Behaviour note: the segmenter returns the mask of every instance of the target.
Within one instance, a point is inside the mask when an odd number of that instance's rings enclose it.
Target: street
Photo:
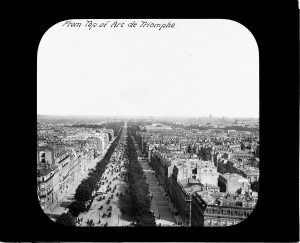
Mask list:
[[[172,208],[171,202],[170,204],[165,196],[164,197],[165,193],[160,185],[159,187],[159,185],[155,177],[155,173],[146,161],[146,160],[139,159],[139,162],[142,167],[146,180],[147,184],[148,182],[150,194],[153,196],[151,202],[151,206],[150,208],[154,213],[156,220],[156,225],[159,226],[177,226],[177,222],[183,221],[178,217],[175,218],[175,217],[172,213],[171,207]],[[142,156],[142,153],[136,142],[134,142],[136,150],[138,155]]]
[[[132,211],[131,196],[129,193],[128,184],[125,182],[128,180],[127,175],[127,171],[128,161],[124,155],[126,143],[126,129],[124,129],[122,136],[101,178],[100,185],[101,185],[96,194],[96,195],[88,212],[79,214],[79,219],[83,221],[80,226],[89,226],[91,221],[92,221],[93,226],[129,226],[134,220]]]

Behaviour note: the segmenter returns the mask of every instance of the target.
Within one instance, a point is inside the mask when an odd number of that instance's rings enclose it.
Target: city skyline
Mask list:
[[[67,115],[47,114],[37,114],[37,116],[46,116],[61,117],[65,117],[69,118],[72,117],[91,118],[103,118],[101,117],[110,118],[115,118],[113,117],[122,118],[148,118],[164,118],[169,119],[173,118],[192,119],[206,119],[211,117],[209,116],[211,115],[212,116],[211,118],[214,119],[223,119],[221,118],[228,119],[258,119],[259,121],[259,117],[241,117],[237,116],[233,117],[219,116],[215,116],[212,114],[210,114],[205,116],[185,116],[181,115],[173,116],[172,115],[168,116],[160,115],[161,116],[151,115],[91,115],[77,114]]]
[[[175,25],[175,29],[114,29],[88,30],[62,27],[64,21],[52,26],[44,35],[40,43],[38,51],[37,82],[37,113],[48,115],[92,116],[173,117],[205,117],[211,114],[215,117],[250,118],[259,118],[259,62],[258,49],[255,39],[249,30],[239,23],[229,20],[171,20]],[[162,22],[165,20],[152,20],[152,22]],[[127,23],[131,20],[121,20]]]

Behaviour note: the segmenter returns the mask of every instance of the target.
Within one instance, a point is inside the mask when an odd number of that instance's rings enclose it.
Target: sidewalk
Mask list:
[[[160,183],[158,181],[155,177],[155,172],[152,167],[148,164],[150,171],[153,171],[154,173],[153,178],[154,178],[156,183],[160,190],[162,195],[163,195],[167,202],[170,209],[173,217],[174,217],[176,225],[177,227],[178,225],[178,223],[181,222],[183,223],[183,221],[181,217],[178,215],[177,217],[174,213],[175,211],[179,211],[178,210],[171,201],[170,197],[169,196],[165,197],[164,195],[167,194],[162,186],[158,184]]]
[[[88,175],[89,171],[88,171],[80,177],[75,184],[72,185],[68,192],[57,205],[58,206],[55,206],[49,214],[61,214],[68,211],[62,204],[64,204],[71,203],[73,200],[75,193],[75,192],[77,188],[80,184],[82,180],[86,178]],[[47,211],[46,213],[48,213]]]
[[[184,222],[179,215],[177,217],[174,213],[175,211],[179,211],[177,209],[171,201],[170,197],[168,196],[165,197],[172,212],[172,214],[176,221],[176,224],[178,224],[178,222],[182,222],[182,223]],[[159,187],[163,195],[167,194],[162,186],[160,185]]]
[[[167,201],[158,185],[158,184],[148,164],[141,163],[143,168],[144,173],[146,177],[146,182],[147,182],[149,186],[149,190],[152,195],[151,205],[150,209],[153,211],[156,218],[156,225],[159,226],[159,225],[164,226],[174,226],[176,221],[172,213]]]

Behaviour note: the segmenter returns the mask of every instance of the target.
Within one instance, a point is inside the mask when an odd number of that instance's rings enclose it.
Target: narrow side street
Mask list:
[[[152,195],[151,205],[151,209],[154,213],[156,220],[156,225],[159,226],[175,226],[179,219],[176,220],[172,213],[168,199],[164,197],[164,193],[161,187],[159,186],[154,174],[155,172],[151,168],[146,160],[143,160],[139,159],[139,162],[142,167],[146,180],[147,184],[148,182],[150,194]],[[138,145],[133,137],[134,142],[137,153],[140,157],[142,154]]]

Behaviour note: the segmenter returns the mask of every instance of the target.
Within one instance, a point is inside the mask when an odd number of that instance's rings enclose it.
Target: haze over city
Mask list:
[[[175,24],[175,28],[166,30],[125,28],[116,30],[112,29],[88,30],[62,27],[62,22],[56,24],[45,33],[42,39],[38,50],[37,83],[37,113],[45,115],[124,116],[179,116],[197,117],[213,115],[215,117],[249,117],[258,118],[259,112],[259,57],[257,44],[249,30],[239,23],[228,20],[178,20],[172,20]]]

